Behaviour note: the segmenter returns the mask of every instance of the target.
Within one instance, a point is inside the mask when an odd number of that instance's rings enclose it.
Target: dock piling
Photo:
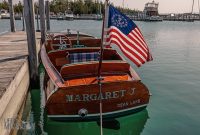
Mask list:
[[[45,19],[45,7],[44,0],[39,0],[39,7],[40,21],[41,36],[41,39],[42,45],[45,41],[46,34]]]
[[[36,48],[36,42],[35,25],[35,18],[34,9],[33,0],[24,0],[24,9],[25,13],[24,13],[26,25],[27,40],[28,44],[28,54],[29,54],[28,58],[29,64],[30,80],[30,84],[31,88],[38,88],[39,84],[38,67],[37,53]]]
[[[10,22],[11,32],[16,32],[15,23],[14,11],[13,4],[13,0],[8,0],[9,4],[9,8],[10,18]]]
[[[50,16],[49,11],[50,13],[49,6],[49,1],[45,1],[45,5],[46,15],[46,23],[47,31],[50,31]]]
[[[22,18],[22,31],[25,31],[25,24],[24,11],[24,7],[23,5]]]

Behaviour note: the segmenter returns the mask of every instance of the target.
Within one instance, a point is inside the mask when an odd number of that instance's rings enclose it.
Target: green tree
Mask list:
[[[9,3],[8,2],[4,0],[1,4],[0,2],[0,9],[10,10],[9,9]]]
[[[50,11],[55,13],[56,14],[60,12],[64,13],[64,12],[69,10],[73,12],[75,14],[93,14],[104,13],[104,5],[101,1],[100,3],[92,2],[92,0],[86,0],[84,3],[83,0],[78,0],[74,1],[70,0],[52,0],[50,3]],[[134,12],[134,15],[137,11],[129,9],[124,9],[120,7],[118,7],[119,10],[127,14],[133,14]],[[100,9],[101,6],[101,11],[99,11]]]
[[[23,11],[23,6],[21,2],[19,0],[18,4],[15,4],[14,7],[14,12],[17,13],[22,13]]]
[[[70,5],[72,6],[70,7],[74,14],[80,14],[84,13],[84,9],[85,11],[84,6],[84,2],[83,4],[82,0],[77,0],[79,1],[73,2],[74,3]]]

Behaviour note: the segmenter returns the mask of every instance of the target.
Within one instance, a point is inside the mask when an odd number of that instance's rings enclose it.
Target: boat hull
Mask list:
[[[83,121],[98,120],[100,115],[99,106],[100,97],[102,100],[102,105],[103,119],[109,119],[118,117],[130,114],[135,113],[144,109],[147,105],[149,101],[149,92],[146,86],[140,81],[126,81],[122,82],[118,82],[102,83],[102,94],[99,94],[99,90],[100,86],[97,84],[93,84],[86,86],[78,86],[66,88],[60,88],[55,92],[47,97],[46,110],[49,118],[56,120],[79,121]],[[83,112],[84,114],[81,113],[81,110],[85,110]],[[48,90],[47,93],[51,93]]]

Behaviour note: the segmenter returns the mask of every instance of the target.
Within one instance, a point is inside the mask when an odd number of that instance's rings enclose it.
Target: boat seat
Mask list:
[[[83,62],[94,61],[99,61],[100,53],[98,52],[85,52],[83,53],[68,53],[67,59],[68,58],[70,62],[71,63]]]
[[[100,63],[96,61],[93,61],[89,62],[84,62],[71,64],[67,64],[62,66],[60,72],[61,75],[65,80],[68,79],[78,78],[92,76],[97,76],[98,68],[99,64]],[[127,62],[123,61],[119,61],[113,60],[115,61],[104,61],[102,62],[102,66],[101,71],[102,75],[119,75],[128,74],[129,72],[130,65]]]
[[[48,56],[52,63],[56,68],[57,70],[61,70],[60,69],[63,65],[71,63],[69,61],[69,59],[67,59],[67,53],[60,50],[52,50],[54,51],[50,51],[48,54]]]
[[[61,50],[57,51],[58,50],[54,51],[56,50],[52,51],[51,50],[48,54],[49,59],[52,61],[53,65],[55,65],[57,67],[61,68],[63,65],[71,63],[83,62],[94,61],[98,61],[99,59],[99,52],[92,52],[76,53],[63,52],[57,53]]]
[[[78,57],[83,57],[81,61],[75,61],[77,62],[97,61],[99,60],[98,55],[99,57],[99,48],[89,48],[90,47],[86,48],[70,48],[66,50],[52,50],[48,52],[48,56],[52,63],[56,68],[59,72],[61,68],[61,67],[66,64],[74,63],[75,62],[72,58],[73,57],[78,54],[82,55],[83,54],[85,56],[80,56]],[[113,60],[117,61],[121,60],[120,56],[116,54],[116,50],[106,49],[104,51],[103,60],[109,60],[107,61]],[[85,61],[83,58],[88,56],[89,54],[89,57],[95,56],[92,58],[87,58]]]

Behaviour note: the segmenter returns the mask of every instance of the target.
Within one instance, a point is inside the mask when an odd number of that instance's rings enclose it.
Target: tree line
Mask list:
[[[50,3],[50,12],[54,13],[55,14],[69,12],[73,12],[73,14],[97,14],[104,13],[104,4],[101,2],[93,2],[90,0],[86,0],[88,1],[83,2],[83,0],[78,0],[74,1],[68,0],[52,0]],[[22,13],[23,11],[23,6],[22,2],[19,1],[17,4],[14,4],[14,12],[17,13]],[[127,14],[135,14],[139,11],[130,9],[127,8],[117,7],[119,10]],[[4,9],[9,11],[9,5],[8,1],[4,0],[1,4],[0,2],[0,9]],[[38,3],[34,3],[35,10],[35,12],[38,7]]]
[[[23,11],[23,6],[21,2],[19,1],[18,3],[13,5],[14,11],[16,13],[22,13]],[[9,11],[9,5],[8,1],[4,0],[1,4],[0,2],[0,10],[3,9],[4,9],[8,11]]]

